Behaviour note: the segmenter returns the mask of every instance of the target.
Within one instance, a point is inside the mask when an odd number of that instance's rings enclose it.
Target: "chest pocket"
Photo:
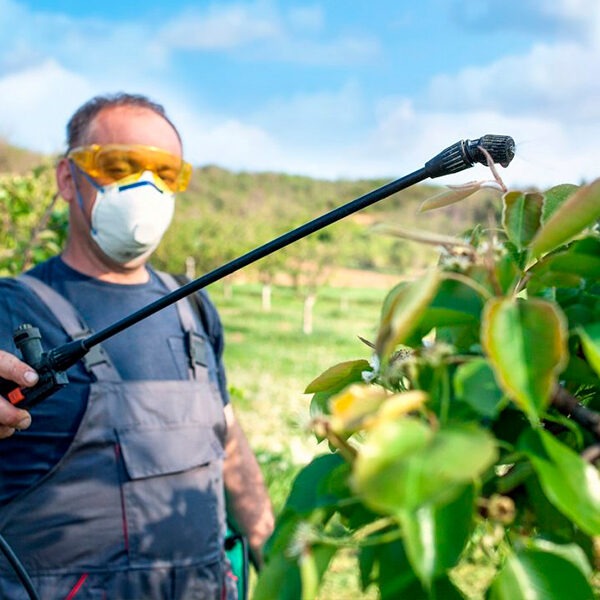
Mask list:
[[[207,424],[195,423],[173,423],[165,426],[142,424],[117,429],[117,435],[123,468],[121,488],[122,494],[124,527],[130,564],[134,566],[163,563],[184,565],[191,562],[207,564],[219,560],[222,549],[224,510],[224,497],[222,475],[223,447],[213,428]],[[132,398],[128,392],[128,402]]]

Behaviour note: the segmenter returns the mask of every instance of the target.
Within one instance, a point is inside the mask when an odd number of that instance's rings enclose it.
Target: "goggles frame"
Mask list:
[[[154,146],[138,144],[92,144],[73,148],[65,156],[100,185],[107,185],[141,176],[145,171],[150,171],[163,182],[166,187],[172,192],[181,192],[187,189],[193,170],[193,166],[181,158],[163,149]]]

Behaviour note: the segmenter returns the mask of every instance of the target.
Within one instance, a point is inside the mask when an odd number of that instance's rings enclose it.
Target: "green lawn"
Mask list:
[[[324,288],[320,290],[314,308],[314,329],[311,335],[302,334],[303,300],[291,287],[273,287],[271,311],[267,312],[262,309],[260,285],[254,284],[234,285],[229,298],[221,285],[215,285],[208,290],[220,311],[226,334],[225,358],[233,404],[263,470],[276,511],[280,510],[296,473],[315,453],[327,451],[325,447],[319,447],[308,428],[310,396],[303,393],[309,382],[333,364],[346,360],[370,357],[370,350],[357,336],[373,340],[386,289],[358,289]],[[354,600],[376,598],[373,594],[361,594],[358,583],[358,573],[353,556],[343,552],[335,559],[323,585],[319,600]]]

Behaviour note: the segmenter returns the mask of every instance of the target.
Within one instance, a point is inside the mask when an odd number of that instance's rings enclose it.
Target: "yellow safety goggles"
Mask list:
[[[162,181],[171,192],[183,192],[188,186],[192,173],[192,166],[181,158],[157,147],[141,145],[117,144],[95,145],[83,146],[72,149],[67,155],[74,163],[100,185],[107,185],[126,179],[133,180],[149,170]]]

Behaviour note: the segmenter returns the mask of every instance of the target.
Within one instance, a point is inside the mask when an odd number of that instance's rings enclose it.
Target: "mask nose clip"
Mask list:
[[[163,193],[167,192],[166,186],[159,184],[163,182],[158,176],[151,171],[145,170],[139,177],[136,181],[130,182],[123,185],[119,185],[118,188],[119,191],[124,191],[145,185],[149,185],[155,188],[158,192]]]

